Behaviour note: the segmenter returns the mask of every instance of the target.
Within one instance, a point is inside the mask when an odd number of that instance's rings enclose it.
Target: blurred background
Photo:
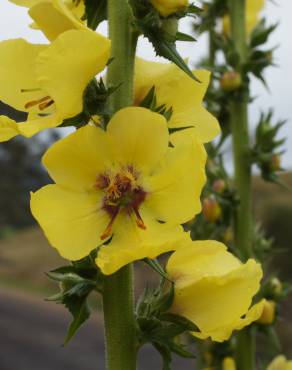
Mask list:
[[[48,146],[64,134],[61,129],[40,134],[31,139],[16,138],[6,143],[0,143],[0,370],[27,370],[104,369],[102,320],[98,313],[87,323],[67,347],[62,347],[63,339],[70,317],[64,309],[43,300],[55,291],[55,287],[48,279],[44,272],[54,269],[64,263],[52,247],[51,248],[32,218],[29,209],[29,192],[37,189],[50,181],[40,162],[41,156]],[[290,100],[291,68],[291,36],[292,28],[290,20],[292,5],[288,0],[278,0],[276,4],[268,2],[264,11],[270,23],[280,21],[280,25],[270,46],[278,46],[275,52],[275,57],[278,67],[269,69],[266,76],[269,83],[269,91],[257,82],[253,80],[253,91],[256,98],[250,109],[250,117],[252,126],[257,121],[261,111],[273,107],[277,118],[290,120],[280,133],[280,137],[287,137],[286,152],[283,157],[283,165],[287,170],[282,175],[283,180],[292,187],[292,131],[291,127],[292,111]],[[275,185],[264,183],[255,172],[253,184],[255,216],[275,241],[276,255],[271,269],[284,279],[292,282],[291,258],[292,254],[292,193]],[[47,42],[40,33],[29,28],[30,21],[25,8],[17,7],[5,0],[0,1],[0,40],[19,37],[23,37],[33,42]],[[292,357],[292,298],[284,304],[280,313],[279,327],[283,349],[288,356]],[[178,48],[184,57],[189,57],[191,63],[195,65],[205,54],[207,47],[207,41],[202,37],[192,46],[181,43]],[[141,355],[147,362],[141,361],[140,370],[146,370],[151,366],[156,369],[160,358],[147,347]],[[148,59],[155,59],[154,52],[145,40],[140,41],[137,54]],[[21,121],[24,117],[24,113],[16,112],[0,101],[0,113]],[[176,369],[194,369],[194,362],[177,360]],[[139,267],[137,283],[139,289],[147,271]],[[185,30],[189,31],[191,25],[189,20],[180,25]],[[232,164],[230,160],[230,153],[227,148],[226,158],[230,163],[229,169],[232,174]],[[101,32],[106,32],[106,24],[100,27]]]

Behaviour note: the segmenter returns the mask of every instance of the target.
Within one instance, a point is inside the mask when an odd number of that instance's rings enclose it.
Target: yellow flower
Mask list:
[[[54,40],[63,32],[73,29],[87,29],[80,19],[85,14],[85,6],[83,0],[77,2],[73,0],[9,0],[17,5],[23,6],[29,8],[29,14],[34,21],[32,28],[40,29],[50,41]]]
[[[231,357],[226,357],[223,359],[222,370],[236,370],[236,364],[233,358]]]
[[[239,260],[226,250],[225,245],[216,241],[190,241],[186,246],[175,251],[170,258],[167,264],[167,271],[170,277],[175,283],[175,297],[172,312],[184,316],[196,324],[200,331],[192,334],[202,339],[210,338],[215,341],[220,342],[228,339],[231,335],[233,330],[239,330],[258,319],[263,310],[264,300],[250,308],[253,297],[259,289],[262,272],[261,266],[252,259],[243,264]]]
[[[110,41],[104,37],[92,31],[86,30],[72,30],[62,33],[50,46],[31,44],[22,39],[4,41],[0,43],[1,64],[0,71],[0,100],[20,111],[28,111],[28,117],[25,122],[17,123],[4,117],[0,117],[0,141],[4,141],[18,134],[29,137],[44,129],[59,126],[64,119],[72,117],[81,112],[83,108],[83,94],[86,87],[96,74],[104,69],[108,60],[110,51]]]
[[[246,3],[246,29],[247,35],[251,35],[250,34],[257,24],[259,20],[259,14],[263,8],[265,4],[265,0],[247,0]],[[226,35],[230,34],[230,19],[228,15],[223,18],[223,31]]]
[[[147,61],[137,58],[136,63],[135,88],[135,104],[139,104],[154,85],[157,99],[157,105],[165,104],[168,109],[172,107],[173,111],[169,124],[169,128],[178,128],[191,126],[193,128],[173,133],[174,136],[188,135],[192,132],[203,142],[207,142],[211,140],[219,134],[220,130],[218,122],[216,118],[210,114],[202,104],[203,99],[209,84],[210,72],[203,70],[194,71],[195,76],[202,82],[197,82],[188,76],[175,65],[173,64],[160,63]]]
[[[153,258],[163,252],[171,250],[178,240],[187,238],[180,225],[190,219],[201,210],[200,193],[205,180],[204,168],[206,157],[203,145],[192,141],[179,142],[173,147],[168,147],[169,137],[165,118],[161,115],[139,107],[130,107],[121,110],[115,114],[108,124],[106,132],[94,126],[88,125],[54,144],[44,156],[43,163],[56,184],[46,186],[32,195],[31,204],[32,212],[44,230],[49,240],[62,256],[70,260],[77,260],[86,256],[94,249],[105,241],[112,237],[109,244],[102,246],[99,251],[96,263],[106,275],[133,261],[147,257]]]
[[[285,356],[281,355],[280,355],[276,357],[267,368],[267,370],[292,370],[292,360],[290,360],[288,361]]]
[[[164,18],[172,14],[185,9],[188,6],[189,2],[188,0],[150,0],[152,4]]]

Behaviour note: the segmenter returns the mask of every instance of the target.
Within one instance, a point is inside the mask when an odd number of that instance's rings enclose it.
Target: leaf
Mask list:
[[[107,0],[85,0],[85,6],[87,22],[88,27],[94,30],[96,30],[97,27],[102,21],[107,19]]]
[[[65,305],[73,316],[73,320],[70,325],[65,339],[64,345],[65,345],[73,338],[77,331],[81,326],[90,316],[90,312],[87,301],[87,296],[82,296],[84,297],[68,297],[64,302]]]

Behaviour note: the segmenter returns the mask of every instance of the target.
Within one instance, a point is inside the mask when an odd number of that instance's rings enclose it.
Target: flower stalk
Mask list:
[[[252,212],[251,189],[251,175],[250,152],[249,138],[248,115],[248,85],[241,94],[240,98],[231,102],[231,127],[233,142],[234,170],[235,170],[235,184],[239,200],[239,204],[236,211],[235,218],[235,240],[238,251],[243,261],[245,261],[252,256]],[[242,73],[241,67],[244,63],[247,57],[246,26],[246,0],[229,0],[229,6],[231,25],[231,37],[240,58],[239,70],[237,72]],[[238,370],[255,370],[255,349],[251,330],[247,329],[242,331],[238,335],[236,353]]]
[[[136,370],[136,344],[133,288],[133,274],[132,265],[127,265],[114,274],[107,276],[104,280],[103,303],[106,347],[106,370]],[[119,89],[111,95],[109,104],[111,113],[114,113],[123,107],[132,105],[133,95],[133,82],[135,53],[137,38],[133,33],[131,29],[131,15],[129,6],[127,0],[108,0],[109,37],[112,43],[112,57],[113,59],[108,68],[107,82],[109,86],[116,86],[120,85]]]

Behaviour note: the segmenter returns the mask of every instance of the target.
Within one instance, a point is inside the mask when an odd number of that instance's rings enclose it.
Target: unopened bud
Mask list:
[[[220,80],[220,85],[223,91],[233,91],[239,88],[242,84],[242,79],[241,75],[237,72],[233,71],[228,71],[224,73]]]
[[[223,239],[224,243],[229,244],[227,243],[231,243],[234,239],[234,233],[232,228],[230,227],[226,229],[223,235]]]
[[[203,353],[203,357],[206,364],[209,366],[212,364],[213,360],[213,356],[211,352],[207,351]]]
[[[203,215],[208,222],[215,223],[221,216],[221,208],[219,204],[216,199],[212,197],[208,197],[203,200],[203,204],[202,211]]]
[[[236,365],[235,360],[231,357],[225,357],[223,361],[222,368],[224,370],[236,370]]]
[[[173,37],[175,37],[177,32],[178,32],[178,21],[176,18],[172,17],[170,18],[164,19],[162,22],[162,29],[168,34]]]
[[[281,156],[278,154],[274,154],[271,159],[270,163],[270,167],[271,171],[275,172],[280,170],[281,168]]]
[[[281,281],[276,277],[275,277],[270,280],[270,282],[271,288],[274,294],[278,295],[282,293],[283,287]]]
[[[260,317],[257,321],[259,324],[266,325],[270,325],[274,322],[275,318],[276,304],[274,301],[269,301],[267,300],[264,305],[263,311],[261,316]]]
[[[212,186],[213,191],[220,194],[223,193],[226,188],[226,182],[222,179],[218,179],[216,180],[215,180]]]

